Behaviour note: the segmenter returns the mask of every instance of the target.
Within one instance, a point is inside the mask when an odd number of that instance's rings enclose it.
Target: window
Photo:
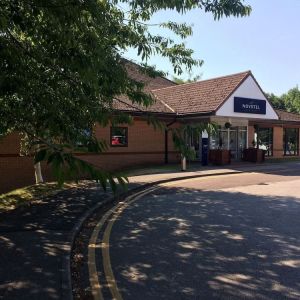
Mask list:
[[[268,156],[273,156],[273,128],[259,128],[259,132],[258,137],[260,142],[259,147],[260,149],[265,150],[265,155]]]
[[[219,129],[218,131],[213,134],[210,138],[210,149],[227,149],[228,147],[228,130],[226,129]]]
[[[111,127],[111,136],[110,143],[112,147],[127,147],[128,145],[128,128],[126,127]]]
[[[86,128],[88,129],[81,130],[80,133],[77,138],[76,145],[76,146],[81,147],[87,146],[88,141],[92,136],[92,129]]]
[[[299,129],[297,128],[284,128],[283,141],[284,149],[284,155],[289,156],[289,155],[294,156],[299,154]]]

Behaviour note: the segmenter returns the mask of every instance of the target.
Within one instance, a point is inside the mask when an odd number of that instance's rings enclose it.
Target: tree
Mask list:
[[[190,83],[199,81],[201,79],[201,75],[197,75],[193,77],[192,77],[191,73],[189,77],[187,80],[185,80],[179,77],[175,76],[172,77],[172,80],[178,84]]]
[[[243,4],[243,0],[220,1],[138,0],[112,0],[108,1],[86,0],[0,0],[0,132],[4,135],[16,130],[23,135],[23,148],[28,152],[34,152],[36,163],[45,160],[50,163],[59,182],[63,182],[65,176],[75,176],[80,171],[86,172],[101,182],[104,187],[108,179],[114,188],[115,182],[112,175],[97,169],[74,156],[78,143],[85,146],[81,150],[98,152],[105,151],[105,143],[96,139],[93,133],[86,135],[87,128],[92,128],[97,121],[103,126],[110,122],[130,122],[130,116],[117,114],[113,107],[113,99],[119,94],[125,95],[133,102],[148,106],[153,102],[152,96],[143,93],[143,84],[129,77],[126,71],[126,63],[122,58],[122,53],[130,47],[136,49],[143,62],[143,71],[152,76],[162,74],[146,64],[150,55],[160,55],[170,60],[174,69],[174,73],[180,75],[184,65],[189,71],[194,66],[201,65],[202,61],[193,58],[193,51],[185,47],[184,43],[176,43],[169,37],[152,33],[149,29],[152,15],[161,9],[170,9],[182,13],[198,8],[212,13],[215,19],[231,16],[241,17],[250,15],[251,7]],[[185,23],[181,24],[170,21],[157,24],[162,30],[168,30],[183,39],[192,34],[192,28]],[[121,183],[123,178],[118,178]]]
[[[275,108],[285,110],[289,112],[298,113],[300,113],[300,91],[298,86],[297,86],[287,91],[289,92],[285,93],[278,97],[272,93],[267,95],[271,102]]]
[[[279,109],[285,110],[286,108],[285,103],[282,97],[279,97],[272,93],[268,94],[266,94],[267,97],[271,102],[274,107],[274,108]]]
[[[287,93],[282,95],[282,98],[285,104],[286,110],[290,112],[299,113],[300,113],[300,91],[298,86],[296,86],[288,91]]]

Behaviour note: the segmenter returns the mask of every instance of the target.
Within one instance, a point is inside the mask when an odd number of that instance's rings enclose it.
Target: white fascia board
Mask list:
[[[278,116],[273,108],[251,75],[245,79],[245,80],[227,100],[216,112],[216,116],[233,117],[245,118],[250,119],[268,119],[279,120]],[[251,99],[262,100],[266,101],[266,114],[256,114],[246,113],[234,112],[234,98],[236,97],[247,98]]]

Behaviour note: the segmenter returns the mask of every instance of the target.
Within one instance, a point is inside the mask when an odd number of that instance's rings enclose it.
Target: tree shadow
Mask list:
[[[66,190],[59,193],[54,196],[44,197],[40,199],[34,205],[21,207],[15,210],[0,213],[0,247],[1,251],[0,292],[0,299],[26,299],[30,300],[53,299],[64,299],[62,288],[64,277],[66,272],[63,259],[70,249],[70,232],[77,221],[88,208],[110,196],[110,193],[104,194],[102,190],[92,184],[84,188]]]
[[[164,188],[136,202],[126,209],[114,225],[111,238],[111,260],[116,279],[124,299],[271,299],[300,299],[300,199],[295,197],[272,197],[251,195],[239,192],[217,191],[204,191],[176,187]]]

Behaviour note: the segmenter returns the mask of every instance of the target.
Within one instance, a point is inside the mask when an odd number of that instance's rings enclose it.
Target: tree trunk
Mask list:
[[[35,178],[36,184],[43,183],[44,181],[42,175],[41,163],[39,162],[34,165],[35,173]]]
[[[181,157],[181,167],[182,171],[186,171],[186,156],[185,158],[182,154]]]

